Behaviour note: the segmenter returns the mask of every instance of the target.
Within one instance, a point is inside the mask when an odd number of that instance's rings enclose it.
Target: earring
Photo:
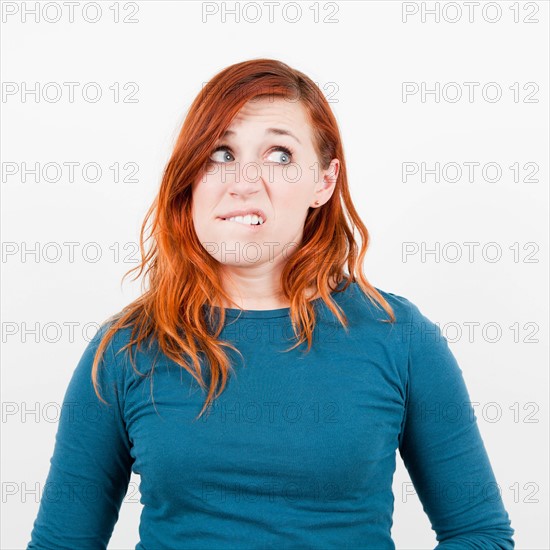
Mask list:
[[[317,201],[319,200],[315,201],[315,205],[319,205],[319,201]]]

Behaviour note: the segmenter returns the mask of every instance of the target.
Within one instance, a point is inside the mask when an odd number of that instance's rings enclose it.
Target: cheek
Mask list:
[[[303,229],[307,210],[304,214],[304,208],[296,199],[296,195],[288,201],[277,203],[275,210],[276,212],[275,229],[274,233],[280,238],[281,242],[286,242],[294,241]]]
[[[193,184],[192,191],[192,199],[193,209],[196,215],[211,216],[216,206],[222,199],[223,188],[218,181],[214,181],[214,178],[204,178]]]
[[[293,227],[302,220],[305,219],[311,200],[311,191],[312,185],[303,174],[301,179],[297,181],[286,181],[282,179],[276,185],[271,187],[271,197],[278,219],[283,219],[289,222]]]
[[[212,220],[215,204],[215,196],[214,198],[203,183],[193,187],[191,214],[194,227],[197,235],[201,241],[205,239],[208,240],[208,235],[212,229]]]

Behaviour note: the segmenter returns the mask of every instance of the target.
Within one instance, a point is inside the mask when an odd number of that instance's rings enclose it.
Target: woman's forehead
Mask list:
[[[301,102],[297,101],[291,101],[280,98],[276,98],[271,101],[269,99],[261,98],[255,101],[249,101],[244,105],[234,118],[228,128],[229,133],[233,132],[238,133],[239,127],[245,124],[259,124],[268,127],[279,126],[290,129],[298,138],[309,136],[309,126],[305,109]]]

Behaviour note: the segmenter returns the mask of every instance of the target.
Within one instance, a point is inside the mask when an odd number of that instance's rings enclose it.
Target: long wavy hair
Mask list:
[[[330,286],[330,280],[347,283],[337,292],[342,292],[355,281],[375,307],[384,309],[390,318],[381,322],[395,322],[394,312],[382,295],[367,281],[362,268],[369,241],[369,234],[351,200],[341,137],[336,120],[326,99],[316,84],[303,73],[278,60],[261,58],[233,64],[215,75],[200,91],[190,107],[163,175],[159,190],[143,221],[140,234],[141,263],[123,275],[122,281],[136,270],[134,280],[143,274],[142,295],[102,324],[109,325],[96,350],[92,367],[92,377],[95,394],[105,403],[98,390],[98,367],[100,359],[110,341],[119,329],[132,327],[130,340],[120,351],[129,348],[131,365],[140,376],[147,375],[136,370],[131,354],[132,345],[139,350],[143,342],[153,337],[165,355],[190,373],[208,394],[197,420],[225,388],[232,365],[223,348],[230,348],[242,355],[231,343],[219,339],[225,320],[225,310],[217,306],[224,301],[235,304],[223,289],[220,263],[209,254],[198,239],[192,219],[192,184],[203,175],[215,144],[247,101],[262,96],[274,96],[300,102],[306,110],[314,139],[314,146],[322,169],[327,170],[333,157],[339,159],[340,167],[334,191],[328,202],[317,208],[310,208],[305,221],[302,241],[287,261],[282,271],[280,284],[283,295],[290,303],[290,314],[296,342],[287,352],[307,341],[307,353],[311,347],[316,314],[306,292],[312,285],[345,329],[348,325],[346,316],[330,296],[335,289]],[[208,367],[206,374],[202,372],[199,354],[204,354]],[[220,311],[217,325],[210,322],[215,311]],[[360,246],[354,240],[355,230],[361,235]],[[154,360],[150,375],[154,374]]]

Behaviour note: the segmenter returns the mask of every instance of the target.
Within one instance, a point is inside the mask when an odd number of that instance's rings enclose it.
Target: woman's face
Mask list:
[[[257,266],[261,264],[279,264],[287,259],[301,242],[304,224],[309,207],[319,207],[329,200],[334,190],[338,169],[338,160],[334,159],[327,170],[322,171],[314,147],[305,109],[299,101],[270,97],[260,97],[245,104],[232,122],[224,136],[214,147],[205,174],[194,183],[192,191],[192,216],[198,238],[207,251],[220,262],[228,266]],[[229,216],[252,214],[258,210],[262,213],[263,225],[251,225],[258,219],[245,217],[229,220]]]

